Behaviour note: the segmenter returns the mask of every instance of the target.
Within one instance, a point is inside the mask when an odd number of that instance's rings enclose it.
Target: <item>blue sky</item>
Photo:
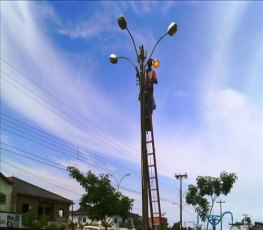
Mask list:
[[[177,1],[138,1],[97,1],[65,2],[3,1],[1,5],[1,157],[0,166],[1,172],[8,176],[13,175],[71,199],[76,203],[75,208],[83,191],[76,182],[70,179],[64,168],[69,165],[77,166],[83,172],[91,169],[96,173],[110,173],[118,180],[127,173],[131,173],[130,177],[125,177],[120,186],[123,193],[135,199],[133,211],[141,215],[140,175],[140,113],[135,73],[131,65],[124,60],[120,60],[116,66],[109,63],[109,54],[114,53],[120,56],[126,56],[136,63],[135,51],[128,33],[119,29],[117,19],[120,15],[124,15],[137,46],[143,44],[149,54],[160,36],[164,34],[172,21],[178,24],[178,31],[173,37],[167,36],[160,42],[152,57],[160,59],[160,67],[156,70],[159,82],[155,89],[155,97],[157,108],[153,115],[155,141],[162,211],[171,225],[179,220],[179,181],[174,178],[175,173],[188,173],[188,179],[183,181],[184,195],[189,184],[194,184],[197,176],[218,176],[223,171],[238,173],[238,179],[230,195],[220,198],[225,201],[222,211],[232,211],[235,221],[240,221],[246,213],[255,221],[263,221],[263,94],[263,23],[261,18],[263,13],[263,3],[254,1]],[[196,221],[196,215],[192,207],[185,205],[183,211],[183,219],[190,225],[190,221]],[[223,227],[227,228],[230,219],[225,218]],[[214,214],[218,214],[220,209],[217,203]],[[111,182],[116,185],[114,177]]]

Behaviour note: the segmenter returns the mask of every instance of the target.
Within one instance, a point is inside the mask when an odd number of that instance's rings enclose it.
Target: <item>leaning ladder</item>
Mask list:
[[[155,152],[154,137],[152,121],[152,114],[146,112],[146,128],[148,126],[147,130],[146,131],[146,143],[147,165],[148,171],[147,180],[149,201],[150,211],[150,215],[151,229],[154,230],[158,230],[162,229],[161,212],[160,200],[158,182],[157,168]]]

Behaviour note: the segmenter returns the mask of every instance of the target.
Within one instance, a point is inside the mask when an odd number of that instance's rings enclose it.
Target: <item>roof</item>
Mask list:
[[[141,216],[137,214],[129,212],[128,215],[129,218],[136,219],[141,219]]]
[[[68,199],[54,193],[48,191],[44,189],[29,183],[15,177],[6,177],[13,183],[13,187],[12,190],[13,194],[20,194],[34,197],[43,198],[59,201],[72,204],[72,201]]]
[[[80,208],[77,210],[72,212],[73,217],[74,216],[87,215],[88,211],[81,208]]]
[[[12,181],[10,181],[7,177],[3,176],[5,175],[0,172],[0,178],[1,178],[5,181],[11,185],[13,184]]]

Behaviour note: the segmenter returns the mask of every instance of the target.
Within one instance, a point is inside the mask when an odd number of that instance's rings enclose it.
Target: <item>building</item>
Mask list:
[[[94,224],[100,225],[102,223],[98,222],[93,222],[89,219],[87,211],[84,210],[80,208],[80,209],[77,210],[72,212],[72,217],[73,223],[75,223],[76,224],[78,229],[81,229],[81,226],[87,225]],[[119,216],[114,216],[111,220],[110,222],[112,226],[118,227],[124,224],[128,224],[133,225],[134,221],[134,220],[138,220],[142,218],[137,214],[132,213],[128,213],[128,217],[126,218],[125,219]]]
[[[9,212],[11,211],[11,207],[12,189],[13,183],[9,180],[0,172],[0,211],[5,212]]]
[[[30,214],[34,220],[38,220],[42,215],[46,216],[48,221],[53,222],[68,223],[69,218],[70,206],[72,203],[72,201],[61,196],[53,193],[29,183],[19,179],[15,177],[6,177],[0,172],[0,194],[2,201],[0,208],[0,211],[5,212],[20,214],[30,213]]]

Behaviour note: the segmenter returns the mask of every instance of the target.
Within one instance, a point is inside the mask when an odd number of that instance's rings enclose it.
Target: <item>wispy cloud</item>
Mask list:
[[[124,149],[116,151],[116,141],[111,136],[106,134],[99,127],[91,124],[98,124],[105,120],[122,120],[121,115],[116,107],[114,102],[109,100],[105,93],[94,84],[91,78],[88,82],[80,84],[76,79],[75,71],[77,71],[71,63],[63,58],[62,55],[44,35],[41,31],[41,24],[38,23],[40,19],[36,20],[30,9],[29,3],[26,3],[21,6],[16,4],[6,5],[8,9],[3,17],[5,32],[2,36],[2,41],[5,47],[2,55],[7,61],[12,60],[12,64],[27,74],[23,75],[14,71],[7,65],[3,63],[4,70],[9,73],[12,72],[11,77],[15,78],[18,84],[8,77],[8,75],[3,74],[2,92],[3,100],[15,111],[28,118],[47,131],[58,137],[61,137],[74,144],[94,148],[99,152],[105,152],[105,146],[109,154],[111,152],[116,154]],[[20,43],[15,45],[11,42],[15,39],[22,29],[25,34],[37,35],[19,39]],[[24,76],[29,76],[34,82],[41,83],[41,89]],[[42,88],[47,89],[56,97],[52,97],[43,92]],[[21,13],[26,20],[24,21],[18,19]],[[63,105],[55,99],[60,97],[64,103]],[[27,65],[32,60],[34,65]],[[17,10],[20,14],[14,14]],[[88,66],[92,69],[92,63]],[[111,113],[105,113],[105,111],[111,111]],[[118,145],[125,146],[119,142]],[[11,16],[13,20],[9,20]],[[38,79],[34,79],[36,75]],[[91,75],[95,74],[90,72]]]
[[[107,14],[97,14],[87,21],[83,21],[76,25],[75,23],[68,22],[68,25],[62,25],[64,26],[59,29],[59,33],[69,36],[71,38],[80,38],[85,39],[96,38],[97,36],[101,36],[101,33],[110,32],[115,30],[115,27],[112,27],[110,23],[108,23],[111,17]]]
[[[205,66],[204,73],[204,82],[201,83],[209,86],[209,88],[214,87],[224,87],[227,83],[227,79],[226,79],[229,67],[228,65],[230,56],[231,47],[235,41],[233,38],[238,27],[244,12],[246,9],[248,2],[233,2],[226,8],[222,5],[218,7],[224,7],[224,17],[220,14],[216,13],[218,12],[216,7],[211,10],[211,14],[214,14],[213,21],[207,24],[208,28],[213,28],[211,32],[212,36],[212,40],[210,40],[211,54],[211,59],[208,65]],[[215,23],[216,27],[209,24],[211,23]]]

